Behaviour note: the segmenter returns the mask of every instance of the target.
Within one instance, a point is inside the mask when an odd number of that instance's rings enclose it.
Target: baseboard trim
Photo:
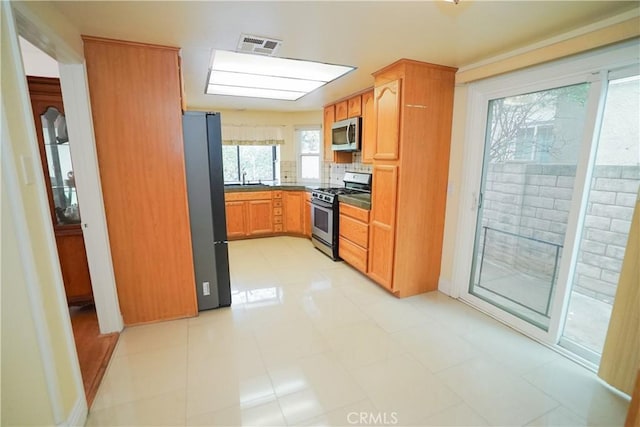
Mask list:
[[[78,397],[74,406],[66,421],[61,424],[61,426],[70,427],[80,426],[84,426],[86,422],[88,414],[88,409],[86,400],[84,394]]]
[[[442,277],[439,277],[438,286],[438,290],[443,293],[451,297],[452,297],[452,286],[451,281]]]

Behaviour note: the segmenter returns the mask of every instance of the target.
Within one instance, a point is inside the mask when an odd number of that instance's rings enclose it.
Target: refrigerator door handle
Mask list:
[[[226,240],[224,241],[214,241],[214,244],[224,243],[228,243],[228,241]]]

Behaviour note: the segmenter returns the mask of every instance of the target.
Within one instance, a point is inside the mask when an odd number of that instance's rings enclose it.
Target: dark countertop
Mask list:
[[[257,184],[239,185],[241,184],[225,185],[224,189],[225,193],[230,192],[244,192],[267,191],[279,190],[284,191],[305,191],[309,192],[318,187],[318,186],[299,184],[293,183],[277,184]]]
[[[362,209],[371,210],[371,194],[355,194],[353,195],[339,195],[338,198],[339,201]]]

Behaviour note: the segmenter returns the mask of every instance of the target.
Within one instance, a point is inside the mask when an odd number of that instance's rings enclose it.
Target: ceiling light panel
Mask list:
[[[207,94],[245,97],[264,98],[282,100],[288,100],[293,101],[298,99],[307,94],[307,92],[299,92],[279,90],[254,88],[247,87],[229,86],[210,84],[207,88]]]
[[[273,99],[296,99],[353,70],[354,67],[283,58],[254,55],[218,50],[213,55],[206,93],[211,94],[217,94],[234,95],[232,88],[236,88],[237,96],[254,96],[247,94],[252,93],[262,94],[261,98],[270,98],[264,94],[273,93],[278,95]],[[279,90],[296,94],[295,98],[290,94],[277,94]],[[247,89],[259,89],[259,91],[253,91]],[[216,93],[211,92],[215,87]]]
[[[209,82],[211,84],[257,88],[294,91],[305,92],[311,92],[326,83],[322,81],[307,80],[279,77],[268,76],[257,74],[251,74],[235,72],[219,71],[212,71]]]

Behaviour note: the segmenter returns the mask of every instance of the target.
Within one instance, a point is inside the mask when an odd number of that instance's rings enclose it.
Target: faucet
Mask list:
[[[242,175],[242,185],[245,185],[246,183],[246,171],[243,170]]]

